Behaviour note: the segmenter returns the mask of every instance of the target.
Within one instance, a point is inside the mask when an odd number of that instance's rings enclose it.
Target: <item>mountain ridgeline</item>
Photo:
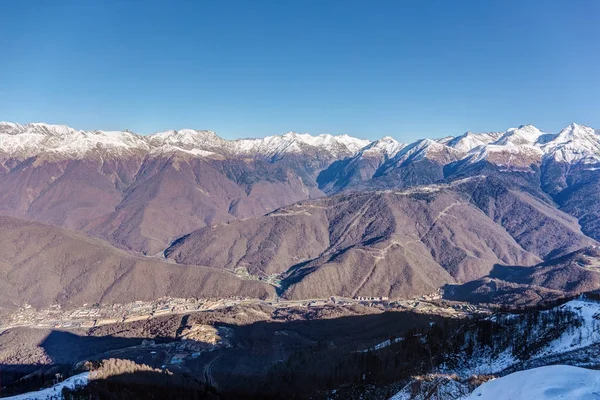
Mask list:
[[[600,131],[573,123],[557,134],[547,134],[530,125],[492,133],[466,133],[460,136],[402,144],[390,137],[371,142],[350,137],[290,133],[258,139],[224,140],[211,131],[181,130],[142,136],[130,132],[80,131],[60,125],[0,123],[0,210],[3,226],[0,265],[5,273],[0,285],[6,289],[0,303],[6,306],[21,304],[20,287],[41,288],[44,277],[54,277],[38,297],[39,304],[135,300],[124,295],[130,285],[143,288],[139,293],[143,299],[161,295],[270,297],[276,293],[288,299],[320,298],[333,295],[405,298],[484,279],[503,284],[511,279],[497,275],[499,266],[521,266],[552,274],[559,260],[582,249],[594,249],[600,239]],[[535,285],[542,281],[521,272],[509,288]],[[590,288],[555,283],[547,290],[575,292]],[[33,254],[51,248],[54,265]],[[94,276],[103,284],[83,284],[83,279]],[[31,249],[31,257],[19,256],[19,248]],[[453,289],[458,297],[476,288]],[[164,281],[162,288],[150,283],[153,276]],[[54,239],[44,248],[42,239],[48,236]],[[585,274],[598,274],[587,263]],[[44,232],[41,237],[26,232]]]

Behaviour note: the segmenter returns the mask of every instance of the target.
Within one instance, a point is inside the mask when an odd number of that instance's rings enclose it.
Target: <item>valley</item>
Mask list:
[[[400,310],[428,314],[442,315],[450,317],[460,317],[490,312],[489,308],[452,301],[441,302],[441,295],[436,294],[407,300],[390,301],[386,298],[364,297],[348,298],[332,297],[325,299],[283,300],[279,298],[269,301],[253,299],[198,299],[164,298],[147,302],[141,301],[125,304],[85,304],[81,307],[64,311],[59,304],[43,310],[36,310],[28,305],[0,319],[0,332],[17,328],[36,328],[43,329],[54,328],[64,330],[88,329],[105,325],[143,321],[158,317],[224,309],[241,306],[266,306],[278,309],[318,309],[325,306],[342,307],[358,305],[385,310]]]
[[[1,3],[0,50],[0,400],[600,400],[600,28],[600,0],[509,2],[463,1],[226,1],[12,1]]]
[[[389,137],[373,141],[340,136],[290,133],[257,139],[225,140],[213,132],[185,129],[142,136],[128,131],[81,131],[61,125],[0,123],[0,367],[3,373],[0,395],[19,394],[53,385],[57,374],[64,378],[88,372],[86,386],[68,389],[83,397],[119,387],[143,397],[172,387],[172,398],[249,398],[406,399],[438,391],[443,399],[458,400],[492,377],[557,363],[598,368],[597,292],[600,288],[600,237],[597,229],[600,212],[600,131],[574,123],[552,135],[527,124],[501,132],[474,133],[402,144]]]

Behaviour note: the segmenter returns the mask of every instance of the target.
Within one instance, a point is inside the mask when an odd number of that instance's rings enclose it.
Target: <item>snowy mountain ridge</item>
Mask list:
[[[212,131],[187,129],[173,130],[146,135],[142,135],[126,131],[81,131],[67,126],[38,123],[20,124],[0,121],[0,153],[17,158],[26,158],[44,153],[71,158],[83,157],[93,151],[115,155],[180,152],[202,157],[249,157],[275,160],[289,154],[303,154],[319,151],[338,159],[358,155],[362,157],[383,157],[394,160],[394,165],[426,159],[433,160],[445,164],[457,161],[476,163],[485,160],[493,164],[509,167],[526,168],[543,160],[553,160],[560,163],[580,163],[587,164],[600,162],[600,130],[573,123],[557,134],[547,134],[532,125],[524,125],[501,132],[472,133],[467,132],[459,136],[435,140],[425,138],[409,144],[402,144],[388,136],[374,142],[345,135],[322,134],[317,136],[292,132],[261,138],[225,140]]]
[[[316,136],[292,132],[263,138],[228,140],[221,138],[212,131],[187,129],[164,131],[145,136],[127,131],[88,131],[76,130],[64,125],[54,125],[42,123],[32,123],[24,125],[8,122],[0,122],[0,152],[13,157],[30,157],[43,153],[47,153],[69,157],[82,157],[93,151],[102,151],[117,155],[135,152],[150,152],[155,153],[176,151],[201,156],[221,155],[226,156],[240,156],[265,158],[309,151],[324,151],[337,158],[353,155],[371,142],[346,135],[336,135],[323,134]]]
[[[562,162],[571,164],[580,162],[585,163],[595,163],[600,161],[600,131],[585,126],[572,123],[557,134],[548,134],[541,131],[532,125],[528,125],[512,128],[501,134],[495,133],[471,134],[469,140],[458,141],[454,143],[455,147],[470,148],[466,159],[473,163],[486,160],[499,165],[515,165],[523,167],[540,162],[544,159],[553,159],[558,162]],[[483,144],[477,145],[470,144],[478,142]],[[489,139],[498,136],[496,140]]]
[[[545,160],[553,160],[560,163],[575,164],[579,163],[590,164],[600,162],[600,130],[573,123],[557,134],[548,134],[531,125],[522,125],[516,128],[511,128],[503,132],[493,132],[477,133],[467,132],[455,138],[434,141],[426,139],[407,145],[396,157],[405,161],[413,158],[412,153],[418,154],[417,159],[425,158],[440,161],[444,164],[455,160],[472,164],[484,161],[507,168],[527,169],[533,164],[539,165]]]

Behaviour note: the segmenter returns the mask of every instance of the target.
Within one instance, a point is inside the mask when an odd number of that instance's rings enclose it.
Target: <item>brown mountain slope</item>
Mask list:
[[[174,154],[169,157],[148,158],[143,161],[134,181],[122,195],[122,200],[110,212],[88,224],[86,231],[127,248],[154,254],[164,249],[165,244],[188,232],[211,223],[226,221],[233,218],[228,212],[229,205],[232,199],[242,196],[244,192],[232,182],[225,178],[206,161],[179,154]]]
[[[500,225],[525,249],[532,252],[545,259],[553,258],[597,243],[592,239],[585,236],[581,231],[577,219],[557,209],[550,200],[544,201],[540,198],[514,186],[504,180],[494,176],[488,176],[474,189],[468,188],[472,193],[471,201],[487,215]]]
[[[115,248],[102,240],[76,232],[38,223],[2,216],[0,220],[0,290],[3,306],[16,306],[28,303],[36,307],[45,307],[55,303],[79,305],[85,303],[105,302],[109,303],[156,299],[163,296],[186,297],[225,297],[235,295],[259,298],[267,298],[274,294],[273,287],[260,282],[240,280],[229,272],[205,267],[177,265],[150,258],[137,257]]]
[[[321,297],[331,295],[357,296],[364,295],[402,297],[434,291],[444,283],[469,281],[486,275],[495,264],[533,265],[546,255],[546,240],[540,246],[532,239],[544,234],[544,226],[534,225],[531,232],[521,229],[517,238],[530,247],[526,251],[504,226],[512,227],[508,213],[497,223],[480,210],[473,201],[474,194],[486,183],[486,177],[478,177],[446,185],[434,185],[407,190],[345,194],[303,202],[277,210],[263,217],[232,221],[225,224],[201,229],[178,240],[165,252],[166,256],[182,263],[200,264],[229,269],[244,268],[256,275],[278,274],[283,281],[284,296],[296,298]],[[542,209],[553,238],[570,237],[570,247],[582,247],[594,242],[582,234],[569,218],[559,211],[549,212],[531,196],[520,194],[515,197],[536,210]],[[515,221],[524,220],[518,213]]]
[[[446,287],[444,297],[448,299],[481,303],[491,303],[511,305],[527,305],[555,299],[569,295],[574,295],[595,290],[600,286],[600,249],[594,245],[539,264],[533,267],[511,266],[496,265],[489,275],[480,279],[460,285],[450,285]]]
[[[316,175],[321,164],[302,163],[298,160],[290,157],[270,163],[259,159],[224,159],[220,157],[202,157],[182,152],[147,154],[112,155],[100,152],[89,154],[83,159],[70,159],[42,154],[23,160],[0,160],[4,167],[0,172],[0,210],[4,213],[81,231],[104,238],[116,246],[148,254],[155,254],[162,251],[176,238],[204,226],[241,217],[260,216],[276,208],[302,200],[323,195],[316,187]]]

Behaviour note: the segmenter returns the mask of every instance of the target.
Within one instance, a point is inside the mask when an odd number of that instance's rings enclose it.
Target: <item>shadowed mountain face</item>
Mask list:
[[[369,144],[354,155],[341,160],[335,161],[319,174],[317,181],[320,189],[328,194],[336,193],[341,191],[350,189],[354,190],[359,189],[370,181],[380,167],[397,154],[405,146],[390,137],[386,137]]]
[[[105,398],[116,393],[134,398],[206,399],[204,395],[173,395],[181,392],[180,383],[173,381],[165,382],[163,377],[183,373],[205,386],[210,383],[219,389],[219,399],[312,398],[325,398],[323,390],[330,385],[332,376],[342,383],[351,382],[353,376],[359,376],[371,366],[360,361],[367,354],[363,351],[392,337],[401,337],[417,330],[427,330],[432,322],[447,327],[457,327],[457,321],[438,316],[399,311],[385,312],[377,308],[360,306],[338,307],[279,309],[268,306],[249,305],[224,311],[205,312],[154,318],[150,320],[101,326],[87,331],[82,330],[70,332],[46,329],[18,328],[7,331],[0,335],[0,366],[2,370],[3,385],[8,386],[27,374],[49,376],[51,381],[59,366],[65,367],[62,373],[69,373],[75,364],[88,360],[94,372],[91,386],[100,385],[104,379],[117,378],[121,374],[134,372],[114,365],[115,359],[135,361],[140,366],[145,365],[160,373],[143,382],[156,387],[139,395],[131,386],[118,385],[85,398]],[[203,345],[202,338],[181,340],[178,329],[187,326],[210,326],[227,329],[229,346],[218,347],[195,356],[187,356],[178,364],[168,362],[178,353],[189,354],[187,349],[172,351],[184,344]],[[416,351],[412,343],[398,357],[403,366],[378,369],[395,379],[413,373],[421,367],[420,362],[406,358],[405,354]],[[116,367],[109,370],[98,367],[107,362]],[[143,346],[143,339],[151,339],[156,345]],[[338,372],[341,365],[349,366],[351,371]],[[317,384],[306,387],[308,379],[316,380]],[[309,355],[310,359],[302,360],[303,355]],[[38,390],[40,385],[28,390]],[[28,391],[21,386],[21,392]]]
[[[0,216],[0,277],[1,306],[11,308],[27,303],[41,309],[57,303],[65,305],[102,302],[107,303],[120,303],[138,300],[151,300],[165,296],[190,297],[224,297],[236,295],[258,298],[271,297],[274,293],[273,287],[260,282],[240,280],[229,272],[205,267],[178,265],[155,259],[134,256],[116,248],[101,240],[76,232],[38,223]]]
[[[600,249],[596,246],[584,248],[557,258],[539,264],[532,267],[496,265],[488,275],[480,279],[460,285],[448,285],[445,289],[444,297],[448,299],[478,303],[489,303],[513,305],[529,305],[536,304],[542,301],[551,301],[569,295],[574,295],[595,290],[600,287]]]
[[[571,167],[567,164],[558,165],[554,164],[546,166],[543,177],[543,182],[552,192],[553,197],[560,207],[560,209],[576,217],[580,224],[583,232],[596,240],[600,240],[600,163],[593,166],[586,165]]]

